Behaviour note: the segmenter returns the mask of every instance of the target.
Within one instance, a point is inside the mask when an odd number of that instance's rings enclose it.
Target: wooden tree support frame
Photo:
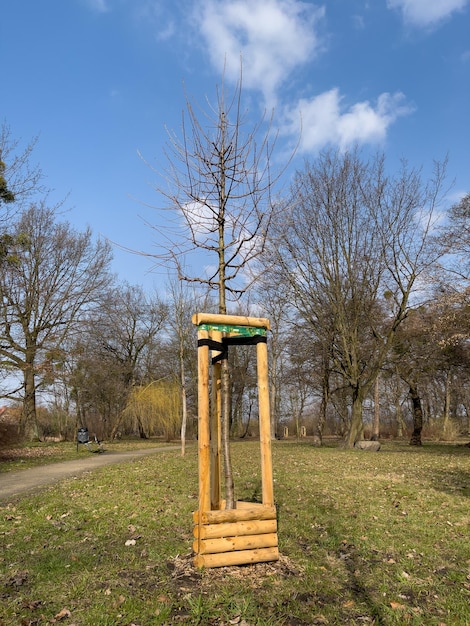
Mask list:
[[[219,567],[279,560],[278,546],[276,509],[274,505],[268,375],[268,366],[266,334],[270,327],[269,320],[264,318],[198,313],[191,318],[198,331],[198,447],[199,489],[199,509],[193,513],[194,531],[194,562],[197,567]],[[237,502],[235,509],[227,510],[221,496],[220,371],[218,357],[231,344],[256,344],[260,435],[262,503]],[[212,377],[209,369],[212,364]]]

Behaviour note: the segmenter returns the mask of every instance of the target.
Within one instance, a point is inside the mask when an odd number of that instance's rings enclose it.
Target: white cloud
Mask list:
[[[279,87],[299,65],[311,60],[318,52],[320,42],[315,27],[324,14],[324,9],[299,0],[265,0],[261,3],[250,0],[204,0],[202,7],[198,6],[200,32],[207,47],[212,65],[219,71],[226,65],[225,71],[227,79],[234,81],[238,79],[240,70],[240,57],[243,63],[243,83],[246,88],[256,88],[262,91],[267,103],[274,104]]]
[[[442,21],[451,16],[454,12],[463,10],[467,4],[469,0],[387,0],[387,6],[392,9],[397,9],[401,11],[405,22],[413,26],[428,28],[438,25]]]
[[[334,89],[309,99],[303,99],[294,107],[285,111],[286,124],[283,131],[287,134],[294,134],[301,118],[302,128],[300,147],[301,152],[310,152],[319,150],[328,145],[338,145],[341,149],[345,149],[355,144],[380,143],[384,141],[389,127],[397,118],[411,113],[413,109],[406,103],[404,95],[400,93],[393,94],[385,93],[380,95],[374,107],[368,100],[351,105],[347,110],[340,106],[342,99],[338,89]]]
[[[403,93],[382,93],[374,103],[366,101],[345,105],[338,88],[283,106],[287,101],[283,89],[296,70],[322,53],[322,37],[318,34],[326,8],[297,0],[203,0],[198,8],[197,26],[213,67],[221,73],[225,64],[225,78],[230,82],[238,81],[242,61],[243,88],[261,91],[267,106],[276,106],[279,111],[284,106],[283,118],[285,122],[282,129],[286,136],[298,136],[300,123],[302,119],[302,133],[300,150],[307,152],[318,150],[327,145],[338,145],[342,150],[354,144],[379,144],[383,142],[391,125],[400,117],[412,113],[412,107],[407,104]],[[395,8],[402,7],[404,2],[411,4],[411,0],[388,0],[389,6]],[[449,4],[468,0],[441,0]],[[364,27],[362,20],[356,20],[356,28]],[[425,0],[432,4],[435,0]]]
[[[211,209],[208,205],[201,202],[194,201],[185,204],[181,209],[186,225],[188,225],[196,240],[200,243],[212,238],[215,232],[217,234],[216,211]]]

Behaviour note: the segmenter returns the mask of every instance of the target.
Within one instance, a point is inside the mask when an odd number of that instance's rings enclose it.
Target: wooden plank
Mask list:
[[[251,505],[244,508],[238,508],[241,503],[237,501],[237,508],[230,510],[196,511],[192,514],[194,523],[211,524],[246,521],[253,520],[267,520],[276,519],[277,513],[275,507],[265,507],[261,505],[255,506],[251,503],[242,503],[245,505]]]
[[[195,553],[203,554],[227,552],[242,550],[248,550],[272,547],[276,547],[278,543],[277,533],[266,533],[268,534],[251,535],[236,537],[228,537],[212,539],[207,539],[195,540],[193,544],[193,549]]]
[[[277,531],[277,521],[273,519],[271,520],[262,520],[246,521],[231,523],[224,523],[204,525],[196,525],[193,530],[194,537],[197,539],[208,539],[226,537],[233,537],[246,535],[272,533]]]
[[[262,562],[275,561],[279,559],[279,552],[277,547],[271,547],[252,550],[248,550],[214,554],[198,555],[194,558],[194,563],[196,567],[201,568],[219,567],[228,566],[257,563]]]
[[[192,316],[192,323],[196,325],[207,324],[216,324],[240,326],[245,326],[249,327],[270,329],[270,321],[266,318],[229,315],[202,313],[197,313]]]

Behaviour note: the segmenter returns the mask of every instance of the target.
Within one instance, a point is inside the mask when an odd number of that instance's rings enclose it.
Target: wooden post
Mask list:
[[[267,344],[260,341],[257,345],[258,388],[259,409],[260,431],[261,461],[262,479],[262,501],[265,506],[274,506],[272,466],[271,441],[270,415],[269,398],[268,369]]]
[[[210,444],[209,399],[209,346],[201,346],[198,350],[198,444],[199,466],[199,509],[202,511],[210,509]],[[208,339],[209,335],[208,331],[200,330],[198,333],[199,339]]]
[[[221,396],[220,392],[221,388],[221,366],[218,362],[213,365],[212,370],[213,374],[212,379],[212,398],[211,415],[210,434],[211,482],[211,509],[221,509],[221,460],[220,456],[221,446]]]

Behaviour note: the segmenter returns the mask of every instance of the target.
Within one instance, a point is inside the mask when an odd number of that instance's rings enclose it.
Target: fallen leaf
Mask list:
[[[161,603],[169,603],[170,601],[170,600],[169,596],[163,594],[158,596],[157,601]]]
[[[54,619],[58,620],[62,620],[70,617],[71,616],[71,612],[68,609],[64,608],[61,611],[54,616]]]
[[[390,605],[393,610],[406,610],[407,608],[406,606],[401,604],[397,602],[390,602]]]

